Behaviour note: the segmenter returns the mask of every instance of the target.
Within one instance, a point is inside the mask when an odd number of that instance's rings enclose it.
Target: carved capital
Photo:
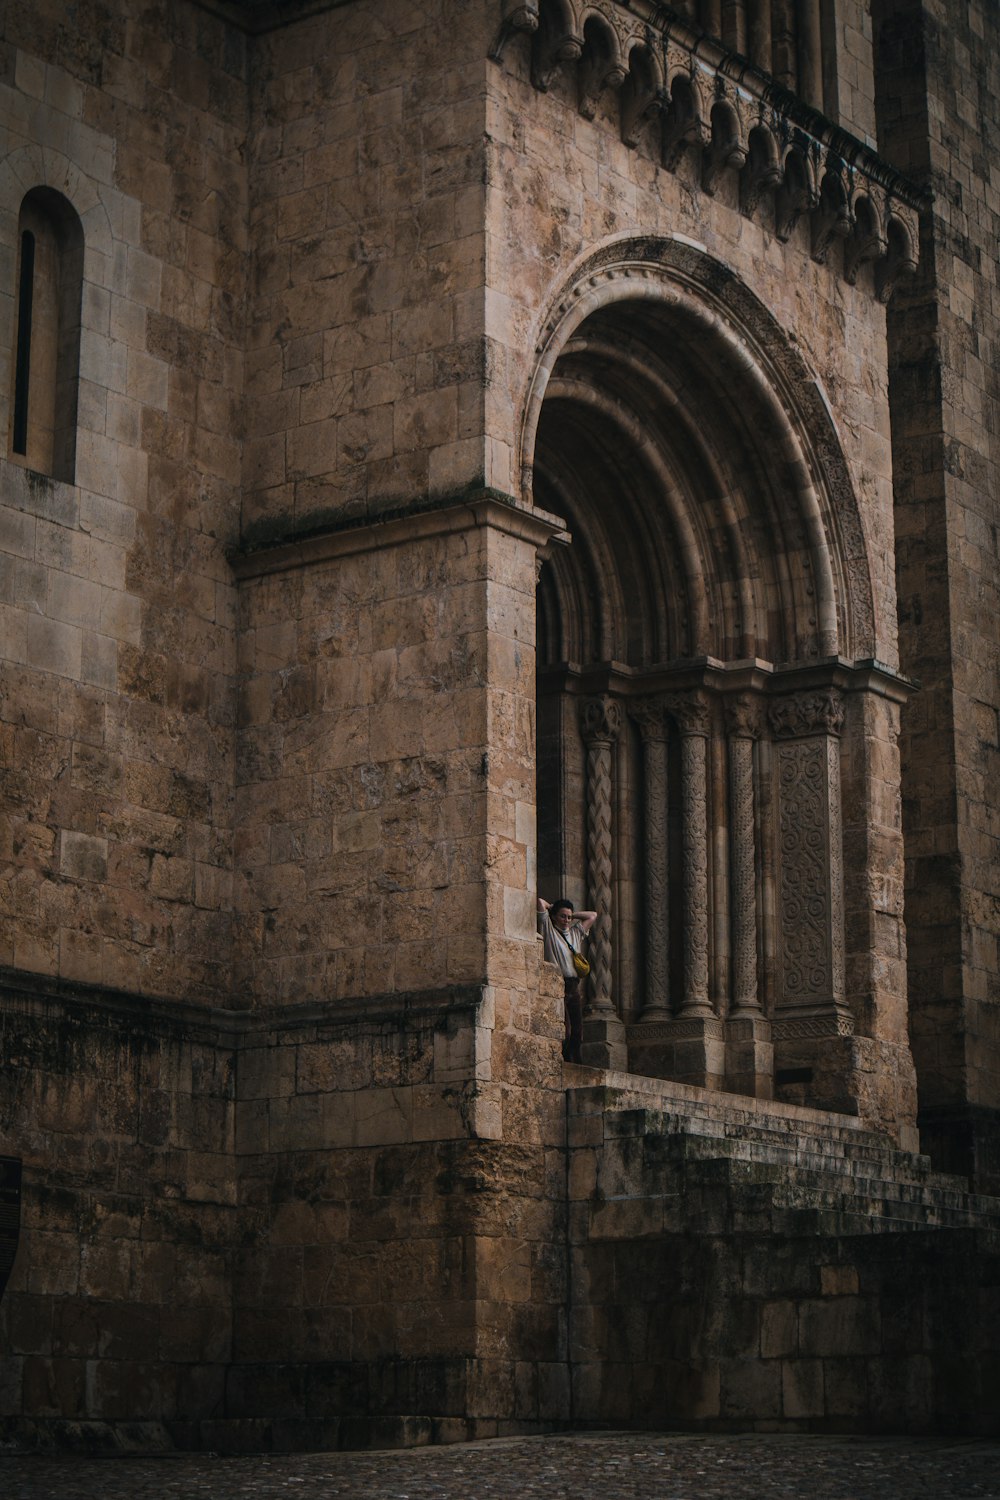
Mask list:
[[[620,701],[607,695],[584,700],[581,712],[581,730],[585,741],[588,745],[599,744],[611,744],[618,740],[623,724],[623,713]]]
[[[727,729],[731,738],[755,739],[760,738],[761,728],[761,703],[759,698],[752,694],[741,694],[724,700],[724,707]]]
[[[843,695],[835,689],[829,688],[779,699],[769,706],[769,720],[773,732],[777,738],[805,737],[822,734],[840,735],[844,719]]]
[[[665,706],[683,735],[693,735],[708,737],[710,722],[710,715],[707,697],[703,693],[695,692],[688,694],[668,694],[664,700]]]
[[[666,739],[668,732],[668,719],[665,702],[662,698],[649,697],[629,701],[627,707],[629,715],[639,726],[644,741]]]

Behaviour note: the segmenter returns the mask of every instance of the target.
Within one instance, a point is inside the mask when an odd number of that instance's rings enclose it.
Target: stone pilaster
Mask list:
[[[774,1022],[775,1080],[778,1096],[831,1108],[852,1108],[856,1095],[849,1049],[854,1026],[844,997],[844,938],[843,867],[839,740],[844,717],[843,698],[834,688],[826,688],[782,698],[770,706],[769,717],[776,744],[778,939],[778,966]]]

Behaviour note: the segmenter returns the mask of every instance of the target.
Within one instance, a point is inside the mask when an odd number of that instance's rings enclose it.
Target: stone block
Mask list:
[[[824,1388],[824,1360],[785,1359],[781,1366],[782,1394],[782,1412],[785,1417],[797,1421],[822,1418],[826,1412]]]

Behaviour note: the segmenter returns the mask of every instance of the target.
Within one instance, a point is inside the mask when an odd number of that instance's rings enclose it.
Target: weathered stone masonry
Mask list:
[[[327,1446],[446,1440],[572,1423],[994,1431],[997,1346],[996,981],[997,768],[994,204],[996,21],[990,6],[937,0],[681,0],[669,8],[638,0],[302,0],[99,0],[89,8],[12,0],[0,20],[0,1046],[0,1152],[23,1163],[22,1239],[0,1307],[0,1432],[15,1445]],[[596,907],[582,1070],[561,1064],[561,983],[534,937],[537,891]]]

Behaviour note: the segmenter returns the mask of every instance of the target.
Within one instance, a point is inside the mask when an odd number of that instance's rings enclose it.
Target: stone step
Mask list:
[[[609,1199],[627,1201],[636,1191],[654,1198],[683,1200],[685,1222],[736,1231],[743,1227],[790,1233],[881,1233],[939,1226],[1000,1228],[1000,1200],[969,1194],[964,1179],[936,1172],[928,1157],[904,1151],[846,1115],[730,1095],[711,1094],[667,1081],[598,1073],[569,1091],[570,1139],[602,1146],[601,1189]],[[641,1145],[641,1168],[634,1156]]]

